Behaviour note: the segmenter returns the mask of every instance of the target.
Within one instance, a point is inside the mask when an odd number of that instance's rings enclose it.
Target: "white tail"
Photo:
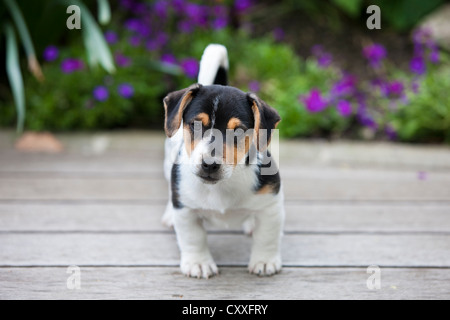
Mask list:
[[[228,56],[227,50],[225,46],[217,44],[210,44],[205,49],[200,62],[200,67],[198,79],[198,83],[205,85],[214,85],[212,84],[226,85],[228,84],[227,75],[229,67]]]

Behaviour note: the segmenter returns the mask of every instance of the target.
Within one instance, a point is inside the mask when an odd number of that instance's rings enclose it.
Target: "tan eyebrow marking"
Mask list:
[[[231,129],[233,130],[240,126],[241,125],[241,121],[237,118],[236,117],[232,117],[228,122],[227,125],[227,129]]]
[[[208,126],[210,124],[210,120],[209,115],[203,112],[201,113],[196,116],[196,120],[198,120],[202,122],[204,126]]]

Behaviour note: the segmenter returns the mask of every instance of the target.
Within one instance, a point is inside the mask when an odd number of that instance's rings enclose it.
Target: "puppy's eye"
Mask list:
[[[240,127],[236,129],[235,129],[234,133],[236,137],[241,138],[244,134],[244,130],[245,132],[244,128]]]
[[[201,131],[203,126],[201,121],[200,121],[194,120],[196,121],[191,122],[190,126],[192,131]]]

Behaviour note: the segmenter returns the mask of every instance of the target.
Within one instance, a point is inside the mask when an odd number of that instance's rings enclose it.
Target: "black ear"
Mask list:
[[[165,121],[164,126],[167,137],[172,137],[179,128],[180,126],[184,111],[187,106],[192,100],[200,89],[203,86],[199,84],[195,84],[185,89],[173,92],[166,96],[163,101],[165,110]]]
[[[265,149],[270,143],[271,138],[272,134],[272,130],[276,128],[276,127],[281,120],[281,118],[276,110],[270,106],[254,94],[252,93],[248,93],[247,96],[248,101],[252,109],[254,116],[256,139],[257,148],[261,151]],[[262,144],[260,147],[259,134],[259,129],[263,129],[267,130],[267,141],[264,147]]]

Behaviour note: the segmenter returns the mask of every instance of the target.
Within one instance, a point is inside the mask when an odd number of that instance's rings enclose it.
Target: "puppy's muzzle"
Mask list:
[[[212,159],[203,159],[202,162],[201,167],[203,171],[203,173],[209,176],[218,172],[222,164],[216,163],[216,161]]]
[[[214,183],[218,182],[222,177],[221,176],[220,168],[221,170],[221,165],[217,159],[213,158],[202,158],[202,162],[200,166],[200,171],[198,175],[204,180],[204,182],[210,183]]]

